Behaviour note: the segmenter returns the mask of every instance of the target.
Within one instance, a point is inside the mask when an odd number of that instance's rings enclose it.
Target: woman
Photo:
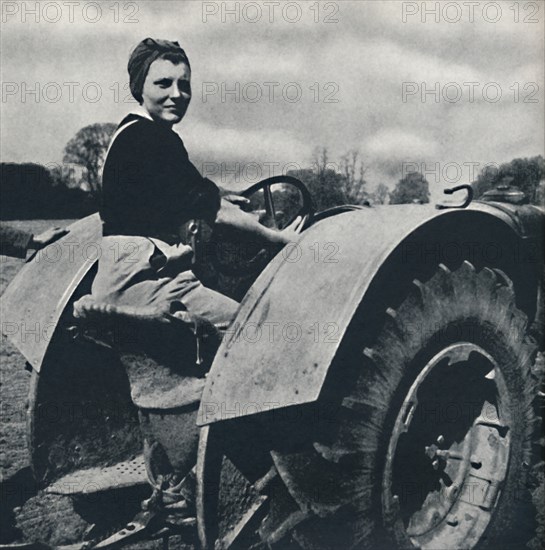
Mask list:
[[[179,241],[180,226],[191,219],[197,218],[221,225],[228,225],[270,241],[286,243],[294,239],[302,228],[303,220],[298,219],[286,230],[279,232],[264,227],[252,216],[242,211],[235,203],[222,199],[215,184],[202,176],[190,161],[182,140],[171,128],[185,116],[191,99],[191,70],[188,58],[177,42],[147,38],[138,44],[130,57],[128,65],[131,92],[140,105],[139,111],[128,115],[121,123],[111,143],[104,165],[102,190],[103,250],[93,288],[93,297],[113,304],[156,308],[170,313],[182,308],[224,327],[232,320],[238,306],[236,302],[203,286],[191,270],[192,249]]]
[[[299,218],[285,231],[274,231],[263,226],[251,215],[243,212],[237,205],[220,198],[219,190],[213,182],[201,176],[189,159],[182,140],[171,128],[184,117],[191,99],[191,71],[189,61],[183,49],[175,42],[147,38],[141,42],[131,54],[128,65],[131,92],[142,108],[124,118],[113,138],[104,164],[102,189],[103,201],[100,212],[103,222],[102,252],[92,290],[92,303],[102,303],[106,312],[110,304],[114,305],[118,314],[129,311],[131,315],[152,311],[182,315],[185,309],[192,315],[203,317],[220,328],[225,328],[235,316],[238,305],[235,301],[202,285],[191,270],[192,249],[179,241],[180,226],[189,220],[199,218],[213,224],[228,225],[263,239],[284,243],[294,240],[305,222]],[[185,404],[184,415],[177,414],[173,421],[179,436],[165,439],[153,429],[154,415],[150,414],[142,425],[148,448],[164,448],[167,452],[171,479],[178,480],[185,476],[195,462],[198,433],[196,421],[199,391],[193,391]],[[154,464],[161,452],[146,453],[150,471],[159,471]],[[202,389],[204,379],[195,377],[192,389]],[[181,495],[169,496],[175,500]],[[170,452],[172,444],[178,446]]]

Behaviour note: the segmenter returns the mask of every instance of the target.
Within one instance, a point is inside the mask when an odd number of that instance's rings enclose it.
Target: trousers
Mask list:
[[[180,303],[189,313],[203,317],[220,328],[227,328],[236,314],[239,303],[203,285],[191,270],[192,248],[182,244],[170,245],[161,240],[135,236],[105,236],[102,240],[97,274],[93,282],[91,294],[96,299],[118,305],[143,306],[154,306],[166,311]],[[151,411],[141,411],[140,422],[144,437],[149,445],[157,442],[168,458],[166,468],[183,477],[190,471],[196,460],[199,431],[196,425],[198,402],[177,410],[156,414]]]
[[[135,236],[105,236],[102,240],[97,274],[93,282],[91,294],[94,298],[117,305],[152,306],[168,311],[180,303],[189,313],[203,317],[219,327],[226,328],[235,316],[239,303],[203,285],[194,274],[190,267],[193,254],[191,247],[181,244],[170,245],[158,239]]]

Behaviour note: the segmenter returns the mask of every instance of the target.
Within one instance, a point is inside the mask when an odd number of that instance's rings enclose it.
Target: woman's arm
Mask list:
[[[220,208],[216,217],[215,223],[219,226],[223,226],[232,228],[266,241],[282,244],[287,244],[297,239],[303,228],[306,219],[299,216],[288,226],[282,230],[277,230],[268,228],[261,224],[253,214],[245,212],[236,204],[230,200],[222,197]]]
[[[4,224],[0,224],[0,254],[21,258],[25,258],[28,249],[38,250],[50,244],[67,233],[69,230],[58,228],[49,229],[38,235],[33,235],[32,233],[9,226]]]
[[[6,225],[0,223],[0,254],[13,257],[24,258],[28,249],[33,236],[31,233]]]
[[[55,227],[47,230],[38,235],[33,235],[31,240],[28,246],[29,249],[39,250],[47,246],[68,233],[70,231],[64,228]]]

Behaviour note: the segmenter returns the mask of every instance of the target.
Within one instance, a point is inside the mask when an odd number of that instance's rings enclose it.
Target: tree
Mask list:
[[[76,178],[74,164],[66,164],[62,163],[64,164],[54,166],[50,168],[50,173],[55,186],[63,186],[69,188],[77,188],[79,183]]]
[[[475,193],[475,198],[479,198],[481,196],[487,191],[495,187],[499,182],[498,173],[499,175],[499,169],[495,166],[489,166],[484,167],[479,174],[476,180],[472,183]]]
[[[539,183],[536,190],[536,195],[535,199],[534,204],[543,207],[545,207],[545,179],[542,179]]]
[[[87,181],[90,194],[95,196],[99,193],[100,185],[100,173],[105,157],[109,143],[116,129],[116,125],[112,123],[97,123],[85,127],[79,130],[77,134],[68,142],[65,148],[63,162],[78,164],[85,168],[87,175]]]
[[[348,201],[344,191],[344,176],[335,170],[336,165],[330,162],[327,149],[315,150],[312,168],[303,169],[301,170],[289,171],[287,175],[293,176],[299,179],[305,184],[314,200],[315,206],[318,211],[327,209],[336,206],[346,204]]]
[[[365,175],[367,168],[359,157],[359,151],[353,150],[342,156],[340,164],[341,172],[344,177],[343,190],[348,202],[352,204],[362,204],[368,200],[369,196],[365,189],[366,184]]]
[[[487,191],[501,185],[508,185],[516,187],[525,193],[528,200],[534,204],[539,204],[539,189],[540,183],[545,177],[545,160],[543,156],[539,155],[531,158],[517,158],[507,163],[502,164],[500,167],[488,166],[481,171],[477,178],[472,184],[475,190],[476,199],[480,197]]]
[[[390,204],[426,203],[430,202],[429,184],[423,175],[418,172],[409,172],[404,178],[400,179],[395,188],[390,194]]]
[[[1,163],[0,196],[2,197],[0,213],[2,219],[27,219],[35,217],[43,206],[45,201],[50,201],[53,182],[49,171],[45,166],[34,163]]]
[[[545,160],[542,155],[530,158],[517,158],[508,163],[500,165],[499,178],[504,179],[510,178],[510,184],[518,188],[523,191],[530,202],[536,203],[537,191],[539,183],[545,176]]]
[[[343,184],[343,180],[342,176],[330,168],[320,172],[307,168],[307,169],[288,171],[287,175],[295,177],[301,180],[308,189],[313,199],[316,210],[321,211],[336,206],[342,205],[347,203],[347,201],[342,188]]]
[[[292,221],[295,216],[300,210],[303,205],[302,197],[300,191],[296,188],[290,185],[280,184],[274,184],[271,189],[273,201],[275,208],[278,224],[279,222],[279,227],[285,227],[288,223]]]
[[[97,204],[89,194],[78,188],[70,188],[62,178],[61,170],[58,166],[51,170],[44,166],[33,163],[0,163],[0,172],[0,215],[0,219],[77,218],[86,216],[97,210]]]
[[[375,204],[379,204],[381,205],[386,204],[387,198],[388,200],[389,191],[388,187],[384,183],[379,183],[374,191],[371,196],[372,202]]]

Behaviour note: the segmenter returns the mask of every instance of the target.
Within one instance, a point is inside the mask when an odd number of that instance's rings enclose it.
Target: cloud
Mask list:
[[[423,138],[416,133],[411,133],[397,129],[386,129],[377,133],[365,143],[364,149],[368,155],[379,161],[385,159],[391,159],[395,160],[419,157],[432,157],[437,154],[439,149],[436,143],[431,140]]]
[[[192,60],[194,94],[191,109],[180,128],[192,156],[203,162],[284,162],[308,163],[315,146],[327,146],[333,159],[351,149],[361,150],[375,180],[393,184],[401,175],[399,163],[407,156],[414,162],[508,161],[517,156],[537,154],[544,149],[543,121],[544,38],[541,25],[523,22],[526,3],[520,3],[520,23],[515,23],[511,3],[501,3],[502,15],[497,23],[488,23],[478,11],[470,23],[466,12],[458,23],[449,23],[442,12],[439,24],[429,15],[423,24],[420,12],[403,20],[403,4],[422,9],[423,2],[337,1],[336,23],[326,24],[327,3],[301,2],[301,19],[291,24],[277,11],[272,23],[265,12],[256,24],[246,21],[241,10],[250,3],[238,2],[239,18],[220,12],[227,7],[236,8],[237,2],[137,2],[136,23],[124,22],[131,15],[120,2],[117,24],[109,3],[102,3],[102,18],[94,24],[83,19],[81,2],[75,9],[73,24],[63,19],[57,24],[10,18],[2,28],[2,80],[18,84],[79,82],[79,96],[71,103],[65,95],[58,104],[17,95],[2,101],[1,160],[49,162],[61,159],[63,146],[82,126],[98,121],[119,121],[133,105],[123,102],[127,93],[126,63],[131,48],[146,35],[180,40]],[[279,91],[271,103],[266,96],[254,104],[243,97],[221,96],[221,87],[256,83],[266,93],[265,82],[277,82]],[[96,103],[82,100],[80,91],[87,82],[98,82],[103,97]],[[497,104],[482,97],[483,86],[489,82],[499,83],[503,96]],[[301,88],[302,98],[294,104],[281,95],[284,85],[295,81]],[[451,104],[442,94],[447,83],[457,83],[465,95]],[[212,81],[220,91],[204,100],[201,87]],[[402,83],[416,83],[417,91],[403,100]],[[474,102],[469,101],[466,82],[479,82]],[[532,81],[538,83],[537,103],[527,103]],[[439,102],[432,93],[422,96],[423,86],[432,91],[439,82]],[[210,6],[218,6],[218,13],[204,17]],[[335,102],[325,101],[333,88]],[[543,21],[543,3],[536,17]],[[438,2],[425,3],[431,10]],[[519,85],[518,102],[513,96]]]
[[[292,162],[294,151],[302,151],[306,154],[312,153],[308,144],[297,139],[288,131],[280,131],[276,130],[265,132],[258,130],[242,130],[235,128],[223,128],[213,126],[200,122],[185,125],[184,130],[179,132],[198,154],[209,154],[216,158],[223,158],[227,160],[232,160],[242,157],[253,161]]]
[[[178,132],[183,138],[191,159],[203,174],[226,187],[239,190],[267,177],[285,174],[288,170],[306,167],[309,163],[313,148],[307,142],[303,142],[288,132],[275,130],[264,133],[258,130],[252,130],[218,127],[201,122],[183,123]]]

